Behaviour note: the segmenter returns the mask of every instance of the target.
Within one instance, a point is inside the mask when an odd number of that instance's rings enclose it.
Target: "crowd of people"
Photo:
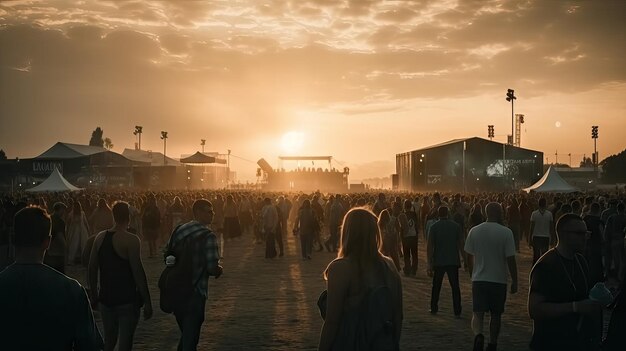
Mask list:
[[[534,350],[552,350],[560,344],[571,350],[617,349],[626,344],[623,331],[625,310],[624,277],[626,268],[624,238],[626,233],[625,194],[534,194],[500,193],[461,194],[443,193],[418,194],[397,192],[337,194],[272,193],[221,190],[215,191],[109,192],[48,193],[39,195],[4,195],[0,201],[0,279],[0,310],[8,312],[12,323],[1,322],[0,331],[6,334],[11,349],[43,350],[38,339],[26,338],[29,344],[10,344],[39,326],[30,320],[42,310],[69,309],[72,327],[57,325],[47,331],[58,334],[59,349],[132,349],[134,332],[143,308],[144,320],[153,317],[152,302],[141,258],[141,243],[147,242],[149,258],[163,254],[164,268],[188,264],[189,294],[172,308],[181,332],[179,350],[194,350],[198,344],[208,290],[208,278],[222,275],[221,259],[228,254],[230,240],[250,240],[250,245],[265,245],[265,259],[272,260],[284,257],[286,236],[297,235],[302,261],[311,261],[316,251],[338,252],[324,273],[328,288],[318,301],[324,319],[319,346],[320,350],[366,349],[364,345],[379,345],[372,349],[398,349],[402,326],[402,274],[409,278],[418,274],[418,244],[426,245],[425,270],[432,279],[430,313],[438,314],[440,289],[445,274],[451,286],[454,316],[462,315],[459,270],[464,268],[472,278],[472,329],[475,335],[473,350],[496,350],[507,296],[517,292],[519,283],[516,257],[522,248],[532,248],[533,262],[529,286],[528,311],[534,325],[530,347]],[[68,264],[87,267],[87,289],[63,274]],[[103,323],[103,340],[93,320],[92,308],[99,309]],[[47,287],[64,298],[54,301],[41,295],[41,286]],[[612,312],[608,331],[603,331],[602,314],[608,306]],[[490,314],[488,340],[483,331],[485,312]]]

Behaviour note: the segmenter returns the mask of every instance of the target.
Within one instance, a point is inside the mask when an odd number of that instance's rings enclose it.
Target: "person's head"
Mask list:
[[[377,222],[380,228],[384,228],[389,222],[391,218],[390,217],[389,209],[385,209],[380,212]]]
[[[440,206],[438,210],[438,216],[440,219],[444,219],[448,218],[449,212],[449,210],[447,206]]]
[[[379,251],[381,242],[380,237],[380,233],[377,224],[377,217],[370,211],[363,208],[353,208],[345,215],[341,229],[341,242],[338,257],[355,257],[360,264],[370,262],[380,257]]]
[[[433,196],[433,201],[435,204],[439,204],[441,201],[441,196],[439,192],[435,192]]]
[[[408,199],[406,200],[405,200],[403,204],[404,210],[404,211],[408,212],[413,210],[413,204],[410,199],[409,201]]]
[[[487,216],[487,221],[491,222],[495,222],[502,223],[503,217],[503,212],[502,208],[500,204],[496,202],[491,202],[486,205],[485,210],[486,218]]]
[[[545,209],[547,205],[547,203],[546,199],[542,197],[542,198],[539,199],[538,205],[540,209]]]
[[[308,199],[307,199],[302,203],[302,207],[305,208],[311,208],[311,201]]]
[[[601,208],[599,203],[595,202],[592,202],[590,206],[590,212],[588,212],[592,215],[599,216],[601,213]]]
[[[263,204],[266,205],[271,205],[272,202],[270,198],[268,197],[267,197],[263,200]]]
[[[22,249],[39,249],[43,252],[48,248],[50,241],[51,225],[51,221],[49,216],[43,208],[34,206],[35,207],[27,207],[20,210],[15,214],[14,221],[14,229],[15,235],[14,244],[18,251]]]
[[[558,240],[558,245],[564,246],[568,249],[578,253],[584,252],[586,241],[590,233],[587,229],[586,224],[580,216],[572,213],[567,213],[559,218],[556,225],[556,229]]]
[[[560,212],[564,214],[569,213],[573,213],[573,210],[571,205],[566,203],[567,204],[563,204],[560,209]]]
[[[82,212],[82,206],[80,202],[78,201],[74,201],[72,208],[72,213],[75,215],[80,215]]]
[[[129,203],[122,201],[118,201],[112,206],[113,219],[117,225],[124,224],[128,224],[130,220],[130,216]]]
[[[97,203],[97,205],[98,209],[102,210],[104,209],[108,209],[108,206],[105,199],[104,198],[100,198]]]
[[[53,213],[58,216],[63,216],[67,207],[64,203],[60,202],[56,202],[53,206]]]
[[[385,194],[383,193],[379,193],[378,196],[378,201],[383,202],[385,201]]]
[[[392,213],[393,211],[394,215],[398,215],[401,211],[402,213],[402,206],[400,201],[394,201],[392,205]]]
[[[211,224],[214,216],[213,206],[211,202],[205,199],[199,199],[193,202],[192,209],[194,219],[201,223],[206,225]]]

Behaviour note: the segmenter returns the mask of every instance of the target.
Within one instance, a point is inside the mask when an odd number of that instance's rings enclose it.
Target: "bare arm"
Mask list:
[[[434,236],[432,232],[428,235],[427,248],[427,255],[428,269],[432,271],[433,267],[434,245],[434,240],[433,238]]]
[[[144,319],[149,319],[152,315],[152,305],[145,272],[143,266],[140,255],[141,250],[141,246],[139,238],[133,235],[129,238],[128,253],[128,258],[135,283],[144,301]]]
[[[472,254],[467,253],[467,264],[468,270],[470,277],[472,276],[473,272],[474,258]]]
[[[346,261],[335,261],[329,266],[327,288],[328,294],[326,314],[320,337],[319,351],[326,351],[331,349],[333,343],[339,328],[343,310],[345,299],[348,294],[350,275],[349,268]]]
[[[90,297],[92,305],[97,302],[98,290],[98,274],[99,268],[98,255],[104,236],[104,232],[99,234],[98,234],[95,240],[91,251],[88,268],[88,277]]]
[[[459,230],[458,235],[458,240],[457,245],[459,254],[463,262],[463,264],[466,268],[467,266],[467,261],[464,249],[464,235],[462,231],[463,230]]]
[[[528,311],[531,319],[536,320],[552,319],[574,313],[589,316],[598,316],[602,309],[602,305],[589,299],[573,302],[556,303],[546,302],[546,298],[540,294],[532,291],[529,295],[528,306]]]
[[[511,276],[512,281],[511,286],[511,293],[513,294],[517,292],[518,284],[517,268],[515,255],[512,256],[508,257],[507,256],[507,261],[509,272]]]

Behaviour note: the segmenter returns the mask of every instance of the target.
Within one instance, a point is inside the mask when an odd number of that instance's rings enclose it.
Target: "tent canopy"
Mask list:
[[[532,191],[537,192],[543,192],[566,193],[574,192],[578,191],[578,189],[568,184],[558,173],[551,165],[541,179],[531,186],[522,190],[528,193]]]
[[[60,173],[56,167],[49,177],[43,182],[37,186],[26,190],[28,192],[51,192],[74,191],[78,191],[83,189],[74,186],[67,181]]]
[[[226,160],[221,159],[211,156],[206,155],[198,151],[194,154],[190,156],[185,158],[181,158],[180,161],[182,163],[194,163],[198,164],[213,163],[226,164]]]

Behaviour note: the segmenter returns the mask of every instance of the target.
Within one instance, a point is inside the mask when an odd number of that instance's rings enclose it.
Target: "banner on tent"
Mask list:
[[[34,173],[43,174],[49,174],[53,172],[55,168],[59,170],[59,172],[63,173],[63,164],[62,162],[54,161],[35,161],[32,163],[33,171]]]

